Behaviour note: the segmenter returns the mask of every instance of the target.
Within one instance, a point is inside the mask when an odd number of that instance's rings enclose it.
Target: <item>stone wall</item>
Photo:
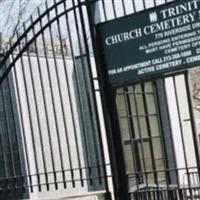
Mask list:
[[[193,100],[193,108],[195,117],[196,127],[198,137],[199,139],[200,133],[200,67],[197,67],[189,69],[190,79],[191,89],[191,93]]]

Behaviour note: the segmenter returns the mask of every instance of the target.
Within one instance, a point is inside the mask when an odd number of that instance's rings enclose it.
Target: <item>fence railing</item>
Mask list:
[[[17,31],[14,37],[10,40],[8,49],[1,55],[0,90],[0,198],[27,198],[59,197],[95,191],[106,191],[109,195],[108,178],[112,176],[110,169],[109,159],[107,155],[105,140],[103,118],[101,113],[102,109],[96,68],[92,51],[91,40],[88,36],[88,21],[85,1],[72,1],[58,0],[51,4],[47,0],[42,9],[38,8],[36,13]]]

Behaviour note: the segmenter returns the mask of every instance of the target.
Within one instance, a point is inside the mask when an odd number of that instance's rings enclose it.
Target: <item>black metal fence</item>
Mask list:
[[[46,2],[17,32],[7,46],[6,51],[1,53],[0,104],[1,119],[0,124],[0,199],[13,198],[13,199],[25,197],[57,197],[75,195],[97,191],[103,191],[109,195],[108,178],[111,177],[109,160],[105,150],[106,146],[104,137],[102,135],[104,128],[101,112],[101,105],[98,79],[91,44],[91,39],[88,33],[89,28],[86,10],[86,1],[75,1],[56,0]]]
[[[184,179],[189,181],[182,185],[172,184],[158,185],[160,184],[144,184],[138,185],[138,188],[133,191],[130,192],[130,195],[131,199],[153,199],[158,200],[156,199],[166,200],[170,200],[179,199],[183,200],[192,199],[199,199],[200,197],[199,176],[198,172],[193,172],[198,169],[194,168],[189,168],[188,170],[194,171],[187,174],[185,174]],[[174,169],[167,170],[168,173],[179,172],[187,170],[185,168],[183,169]],[[151,173],[154,175],[157,174],[162,173],[161,171],[158,171],[154,172],[147,172],[145,175],[146,176],[151,176]],[[144,176],[144,175],[145,174],[137,174],[138,179],[138,181],[140,176]],[[166,173],[166,170],[162,172]]]
[[[180,72],[180,74],[170,75],[167,77],[150,81],[122,87],[116,89],[116,96],[115,96],[122,143],[125,166],[127,185],[131,199],[199,199],[199,189],[200,185],[199,178],[199,148],[192,107],[192,101],[189,87],[188,72]]]
[[[186,72],[147,82],[140,82],[136,84],[110,89],[103,77],[104,73],[99,65],[101,61],[97,56],[99,52],[95,29],[96,24],[147,9],[168,2],[153,0],[134,0],[130,1],[118,0],[55,0],[46,2],[17,32],[10,42],[6,51],[2,53],[0,65],[0,154],[0,199],[14,199],[26,197],[57,197],[93,191],[105,191],[107,200],[111,198],[110,193],[109,183],[114,182],[114,193],[116,199],[199,199],[199,161],[198,144],[196,138],[189,88],[188,76]],[[169,104],[170,98],[168,92],[172,83],[173,94],[177,117],[179,144],[175,143],[175,135],[173,125],[173,119],[169,117],[173,106]],[[188,117],[183,117],[181,109],[181,98],[186,94],[185,99]],[[110,166],[104,128],[107,132],[107,137],[112,165]],[[181,165],[177,165],[178,155],[183,158]],[[179,84],[183,86],[184,94],[179,93]],[[185,128],[183,123],[189,123]],[[181,154],[177,153],[181,147]],[[191,165],[191,159],[195,160]],[[192,140],[189,144],[187,140]]]

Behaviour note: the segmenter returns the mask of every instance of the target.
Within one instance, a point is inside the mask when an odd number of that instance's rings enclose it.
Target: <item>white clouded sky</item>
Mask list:
[[[16,24],[18,13],[20,8],[19,7],[19,0],[6,0],[2,3],[0,3],[0,32],[3,32],[9,34],[10,31],[9,30]],[[38,5],[40,5],[43,0],[30,0],[30,2],[27,7],[26,11],[23,16],[23,20],[26,20]],[[9,20],[7,24],[6,23],[9,16]],[[26,1],[27,0],[23,0],[22,3]]]
[[[4,32],[4,37],[8,38],[12,29],[15,25],[16,24],[17,14],[19,10],[19,0],[5,0],[5,2],[0,4],[0,32]],[[124,2],[126,9],[127,14],[132,13],[133,13],[133,3],[132,5],[133,0],[114,0],[117,16],[119,17],[123,15],[122,1]],[[37,6],[41,4],[43,1],[43,4],[45,0],[30,0],[30,2],[27,7],[26,11],[23,17],[24,22],[25,21],[30,18],[29,17],[31,13],[33,13]],[[110,19],[114,18],[114,13],[112,7],[112,1],[110,0],[104,0],[106,7],[107,15],[108,19]],[[146,8],[153,7],[155,1],[157,5],[162,4],[166,1],[164,0],[146,0],[145,1]],[[135,3],[136,11],[139,11],[144,9],[143,0],[135,0]],[[9,11],[11,13],[9,22],[6,25],[6,21],[9,15]],[[102,12],[102,5],[100,2],[100,9]],[[53,0],[47,0],[49,4]],[[10,9],[11,6],[14,1],[14,3],[12,9]],[[69,2],[72,0],[67,0],[65,1]],[[23,0],[23,2],[27,1],[28,0]],[[55,0],[58,1],[60,0]],[[170,1],[172,0],[167,0]]]

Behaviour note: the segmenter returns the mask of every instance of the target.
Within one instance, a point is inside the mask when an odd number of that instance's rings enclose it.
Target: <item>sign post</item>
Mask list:
[[[117,86],[125,83],[142,79],[146,79],[182,69],[200,64],[200,0],[183,0],[163,5],[146,11],[145,11],[120,18],[104,23],[97,25],[97,31],[99,34],[101,46],[103,49],[104,66],[108,76],[108,80],[112,86]]]

